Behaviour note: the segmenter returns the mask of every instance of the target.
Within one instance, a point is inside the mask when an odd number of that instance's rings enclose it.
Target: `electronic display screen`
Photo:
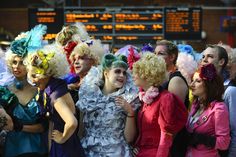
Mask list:
[[[201,38],[202,24],[201,18],[202,20],[202,9],[200,8],[165,8],[164,10],[165,14],[164,29],[164,35],[165,39],[170,40],[200,40]]]

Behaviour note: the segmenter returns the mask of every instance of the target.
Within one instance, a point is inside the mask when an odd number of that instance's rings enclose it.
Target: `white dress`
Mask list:
[[[124,135],[124,131],[126,119],[126,114],[124,110],[120,106],[115,104],[114,97],[119,96],[123,96],[129,103],[137,97],[138,89],[133,83],[131,76],[128,73],[126,83],[123,88],[111,94],[105,96],[101,91],[100,87],[104,86],[103,85],[102,76],[102,72],[101,67],[92,67],[92,68],[84,79],[79,91],[79,100],[75,105],[83,112],[84,116],[83,120],[85,129],[85,135],[81,141],[83,147],[85,151],[86,156],[91,157],[131,157],[131,151],[129,146],[125,140]],[[135,103],[132,103],[132,108],[137,109],[140,104],[139,102]]]

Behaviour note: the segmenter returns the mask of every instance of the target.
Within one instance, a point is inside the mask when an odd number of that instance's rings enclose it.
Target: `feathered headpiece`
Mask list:
[[[152,52],[153,54],[154,50],[154,49],[150,43],[146,44],[145,43],[141,49],[141,52],[145,53],[146,52]]]
[[[214,65],[212,64],[208,64],[204,66],[203,65],[200,69],[200,73],[199,76],[204,80],[211,81],[215,79],[217,75],[216,69]]]
[[[42,47],[43,45],[42,39],[44,34],[46,33],[47,27],[47,26],[40,24],[39,24],[29,31],[24,33],[22,33],[16,37],[16,39],[11,43],[10,48],[12,52],[24,58],[29,52],[33,52],[38,49]]]
[[[197,53],[196,50],[195,52],[191,45],[183,44],[179,44],[177,45],[179,52],[185,53],[192,56],[195,61],[198,62],[199,62],[202,57],[202,54],[201,53]]]
[[[140,59],[140,55],[139,54],[134,52],[134,48],[132,46],[129,48],[129,52],[130,52],[128,56],[128,64],[131,71],[133,67],[133,65],[134,63]]]
[[[128,57],[130,52],[129,50],[132,46],[133,48],[133,50],[135,54],[139,52],[139,49],[136,47],[132,45],[127,45],[121,48],[115,52],[115,56],[121,55],[125,55],[124,56]]]

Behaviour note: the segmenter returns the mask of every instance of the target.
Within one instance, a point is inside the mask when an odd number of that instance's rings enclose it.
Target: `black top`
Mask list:
[[[169,83],[171,79],[177,76],[183,79],[187,86],[188,86],[188,84],[186,80],[183,75],[182,75],[180,71],[176,71],[172,73],[171,73],[169,77],[169,80],[164,83],[163,83],[162,87],[167,90],[168,90]],[[186,94],[184,105],[185,103],[186,108],[188,108],[190,103],[188,95],[189,95],[187,92],[187,96]]]

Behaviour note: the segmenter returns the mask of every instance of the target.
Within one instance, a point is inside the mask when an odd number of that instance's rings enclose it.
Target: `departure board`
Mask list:
[[[119,45],[134,44],[132,45],[142,45],[145,43],[155,44],[157,40],[159,40],[163,39],[163,32],[164,34],[163,27],[164,19],[163,8],[156,8],[158,7],[150,9],[148,8],[134,8],[130,9],[124,8],[122,9],[118,12],[114,13],[114,24],[115,22],[114,29],[115,34],[114,38],[114,42],[116,46]]]
[[[68,23],[80,22],[87,23],[99,23],[108,22],[112,22],[112,14],[108,13],[82,13],[79,11],[74,11],[68,12],[67,10],[65,17],[65,22]]]
[[[112,36],[113,32],[113,15],[112,13],[107,11],[104,9],[94,9],[96,8],[91,9],[73,8],[67,8],[66,7],[64,16],[66,25],[72,24],[76,22],[82,22],[85,26],[88,32],[92,37],[101,39],[101,40],[105,42],[107,41],[111,41],[113,40],[108,37],[107,39],[107,36]]]
[[[165,14],[164,35],[165,39],[172,40],[199,40],[201,39],[202,21],[201,23],[202,13],[202,9],[200,8],[165,8]]]
[[[89,34],[94,38],[100,39],[104,42],[109,42],[113,45],[137,44],[151,43],[155,44],[156,40],[163,39],[163,25],[164,19],[163,8],[154,8],[152,9],[144,8],[93,8],[65,8],[65,12],[64,16],[65,20],[65,24],[71,24],[75,22],[83,22]]]
[[[115,22],[118,23],[127,23],[125,22],[131,23],[129,22],[138,23],[147,22],[152,23],[163,22],[163,14],[161,9],[160,11],[156,13],[157,12],[150,13],[140,12],[134,13],[136,12],[130,13],[116,13],[115,16]]]
[[[29,9],[29,27],[31,28],[37,24],[42,23],[48,25],[48,34],[44,39],[52,39],[61,29],[63,25],[73,24],[77,22],[82,22],[85,26],[90,36],[93,38],[101,39],[105,43],[109,44],[112,46],[132,44],[137,45],[148,43],[155,44],[157,40],[165,39],[172,40],[197,40],[201,39],[201,34],[202,24],[201,20],[202,16],[202,12],[201,8],[180,8],[174,7],[170,8],[160,7],[148,7],[144,8],[132,7],[134,8],[126,7],[115,7],[99,8],[101,7],[94,8],[66,7],[64,8],[39,8]]]
[[[62,12],[64,12],[62,8],[30,8],[28,9],[29,29],[33,28],[34,26],[39,24],[43,24],[47,26],[47,33],[44,38],[46,40],[50,40],[54,39],[56,35],[61,29],[64,24],[64,17],[63,19],[64,13]]]
[[[163,38],[163,36],[162,35],[158,36],[143,36],[138,35],[134,36],[116,36],[115,35],[114,40],[116,44],[114,44],[119,46],[126,45],[128,44],[126,43],[130,44],[137,45],[142,45],[146,43],[155,44],[157,40],[162,40]]]

